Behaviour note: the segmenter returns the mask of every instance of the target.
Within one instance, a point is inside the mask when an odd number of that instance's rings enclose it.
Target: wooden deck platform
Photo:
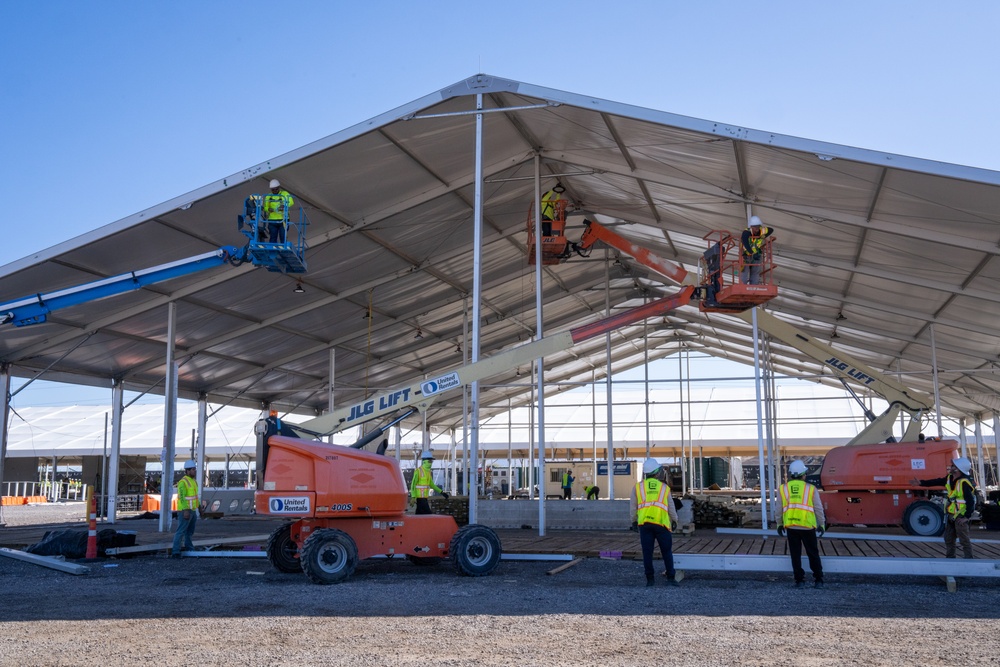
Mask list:
[[[560,554],[578,557],[599,557],[603,553],[626,559],[641,559],[638,533],[628,531],[548,530],[546,536],[539,536],[533,529],[498,529],[505,554]],[[674,535],[673,550],[678,554],[728,555],[780,555],[788,553],[784,538],[719,534],[711,529],[700,529],[689,535]],[[925,542],[866,539],[862,531],[850,539],[824,538],[820,540],[821,554],[825,556],[866,557],[944,558],[944,541],[938,537]],[[284,522],[279,519],[250,516],[219,519],[203,519],[198,522],[195,537],[198,541],[268,534]],[[86,530],[85,522],[63,524],[48,524],[0,528],[0,547],[21,549],[42,539],[46,531],[63,529]],[[173,534],[160,533],[155,519],[121,520],[114,525],[99,523],[98,530],[109,528],[136,532],[136,545],[145,545],[169,542]],[[1000,560],[1000,544],[981,544],[974,544],[976,558],[988,560]],[[1000,531],[973,530],[973,539],[1000,541]],[[868,534],[881,533],[873,528]]]

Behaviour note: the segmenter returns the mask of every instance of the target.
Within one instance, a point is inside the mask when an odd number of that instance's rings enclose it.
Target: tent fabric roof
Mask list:
[[[944,414],[991,416],[998,405],[996,322],[1000,309],[1000,173],[820,142],[670,114],[480,74],[298,149],[1,268],[0,299],[11,300],[196,255],[240,240],[234,220],[248,194],[265,192],[268,179],[277,177],[309,215],[307,274],[291,277],[245,266],[220,268],[53,313],[46,323],[1,332],[0,357],[19,373],[96,385],[120,377],[128,389],[161,391],[165,369],[166,303],[176,302],[180,395],[248,407],[268,404],[312,415],[326,409],[331,349],[335,350],[335,396],[338,406],[359,401],[375,389],[393,387],[461,364],[469,352],[465,340],[473,281],[473,223],[477,94],[483,102],[482,355],[528,340],[535,328],[533,268],[526,262],[525,220],[534,191],[535,156],[539,157],[543,191],[561,180],[577,211],[566,232],[576,239],[585,214],[616,225],[615,230],[695,272],[709,230],[744,228],[749,208],[775,230],[779,296],[767,306],[776,316],[929,394],[933,393],[932,332]],[[752,329],[734,316],[701,313],[689,305],[648,326],[629,326],[611,335],[614,372],[688,348],[752,363]],[[605,313],[605,259],[599,252],[543,269],[544,318],[546,334],[597,319]],[[602,337],[546,358],[546,382],[587,382],[605,377],[605,341]],[[674,291],[631,260],[611,253],[609,292],[614,309]],[[526,368],[499,375],[480,387],[483,418],[530,400],[531,382]],[[822,364],[778,343],[771,348],[776,372],[830,376]],[[436,404],[426,417],[435,429],[454,428],[462,423],[462,392],[452,392]],[[305,292],[292,293],[300,278]]]

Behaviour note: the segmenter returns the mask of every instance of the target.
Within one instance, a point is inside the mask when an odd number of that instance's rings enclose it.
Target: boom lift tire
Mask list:
[[[450,553],[454,563],[455,570],[462,575],[475,577],[488,575],[498,564],[501,558],[502,550],[499,538],[491,528],[482,525],[470,524],[459,529],[454,535],[450,543]]]
[[[903,518],[903,526],[906,532],[911,535],[927,537],[939,536],[944,533],[945,525],[944,515],[940,506],[927,500],[922,500],[913,503],[905,510]]]
[[[269,536],[266,547],[267,557],[271,564],[278,570],[285,573],[298,573],[302,572],[301,562],[298,556],[297,546],[291,538],[291,523],[286,523],[277,529]]]
[[[345,580],[353,573],[358,562],[358,550],[355,542],[345,531],[329,528],[317,530],[304,542],[300,558],[303,571],[310,580],[318,584],[335,584]]]

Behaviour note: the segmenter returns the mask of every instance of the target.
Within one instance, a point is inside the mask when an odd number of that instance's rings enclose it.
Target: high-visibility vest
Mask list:
[[[196,510],[200,507],[198,492],[198,486],[196,480],[186,475],[177,484],[178,493],[177,502],[177,508],[179,511],[188,510]]]
[[[565,471],[562,478],[562,488],[571,488],[570,473]]]
[[[949,477],[946,482],[945,486],[948,499],[948,503],[946,509],[948,513],[953,519],[962,516],[967,516],[965,512],[966,504],[965,497],[963,491],[963,482],[974,490],[974,487],[969,479],[965,477],[960,478],[953,489],[951,485],[951,478]]]
[[[263,216],[265,220],[270,222],[287,221],[289,213],[294,201],[287,191],[282,190],[278,193],[265,195],[263,203]]]
[[[747,252],[746,248],[743,248],[744,256],[755,256],[761,253],[761,251],[769,230],[765,225],[760,228],[760,236],[751,234],[749,240],[749,245],[751,249],[751,252]]]
[[[433,487],[433,476],[429,465],[426,469],[423,464],[416,469],[414,476],[414,480],[413,487],[410,495],[414,498],[428,498]]]
[[[541,211],[543,218],[556,219],[557,207],[557,203],[562,200],[561,194],[552,190],[550,190],[543,195],[541,201]]]
[[[802,480],[792,480],[780,486],[780,491],[783,508],[783,526],[788,527],[813,529],[817,528],[817,523],[814,506],[816,488]]]
[[[668,506],[670,490],[668,485],[650,476],[636,485],[636,495],[638,503],[637,518],[637,524],[642,525],[648,523],[656,524],[671,529]]]

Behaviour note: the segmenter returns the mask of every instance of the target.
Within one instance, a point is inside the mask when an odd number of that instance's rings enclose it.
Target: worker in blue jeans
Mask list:
[[[192,539],[200,510],[200,503],[198,491],[198,485],[195,477],[197,469],[197,464],[193,459],[184,463],[185,475],[177,484],[177,504],[179,520],[172,546],[171,558],[181,558],[181,550],[194,550]]]
[[[672,552],[672,528],[677,522],[676,510],[670,495],[670,488],[665,482],[665,471],[656,459],[650,458],[643,463],[644,479],[635,485],[631,498],[630,506],[634,522],[633,527],[638,529],[647,587],[654,585],[653,553],[654,545],[658,543],[665,566],[664,572],[669,586],[678,586],[675,575]]]

